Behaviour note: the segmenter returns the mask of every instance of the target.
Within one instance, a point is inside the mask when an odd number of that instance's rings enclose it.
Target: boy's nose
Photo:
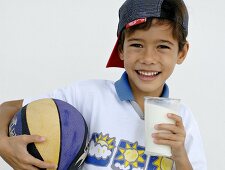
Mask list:
[[[149,49],[151,48],[147,49],[143,52],[141,59],[140,58],[140,62],[143,64],[155,64],[157,61],[157,54],[154,49]]]

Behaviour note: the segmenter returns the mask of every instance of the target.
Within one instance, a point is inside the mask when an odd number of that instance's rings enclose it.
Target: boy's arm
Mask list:
[[[10,121],[16,112],[19,111],[19,110],[22,106],[23,100],[16,100],[12,101],[9,101],[1,104],[0,107],[0,139],[3,136],[8,136],[8,126]]]
[[[16,101],[12,101],[6,102],[0,105],[0,155],[13,169],[22,170],[28,169],[31,170],[37,170],[37,167],[42,168],[48,168],[53,169],[57,167],[54,164],[41,161],[41,160],[35,158],[27,152],[27,144],[35,142],[42,142],[45,140],[41,137],[36,135],[23,135],[12,137],[8,137],[8,126],[15,113],[22,107],[23,100],[14,100]]]

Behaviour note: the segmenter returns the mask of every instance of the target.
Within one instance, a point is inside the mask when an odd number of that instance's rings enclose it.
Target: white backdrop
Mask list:
[[[97,0],[93,1],[89,0],[69,0],[65,1],[51,0],[14,0],[8,1],[4,0],[0,0],[0,103],[7,100],[18,99],[41,94],[51,90],[55,88],[64,86],[75,80],[81,79],[100,78],[117,80],[123,71],[122,69],[106,69],[105,66],[116,40],[116,33],[118,18],[118,9],[124,0]],[[190,49],[187,60],[182,65],[177,67],[173,75],[168,82],[170,86],[172,97],[182,98],[183,102],[191,107],[199,124],[203,139],[208,163],[208,170],[222,169],[225,150],[225,138],[223,130],[225,126],[224,102],[225,90],[224,66],[225,58],[224,54],[225,50],[225,25],[224,21],[225,13],[224,7],[225,3],[223,0],[206,0],[202,1],[190,0],[186,1],[190,14],[190,23],[188,39],[190,43]],[[0,158],[0,170],[10,170],[10,168]]]

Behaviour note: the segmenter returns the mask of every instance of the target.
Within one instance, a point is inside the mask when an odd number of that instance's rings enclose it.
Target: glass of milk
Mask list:
[[[171,154],[171,150],[170,146],[164,145],[160,145],[156,144],[153,142],[152,133],[153,133],[160,132],[153,127],[157,124],[165,123],[169,123],[174,124],[174,120],[171,119],[167,117],[168,112],[169,113],[178,114],[179,110],[180,103],[180,99],[176,99],[157,97],[145,97],[144,109],[145,117],[145,154],[149,156],[164,156],[168,157],[172,156]],[[166,133],[165,130],[164,133]]]

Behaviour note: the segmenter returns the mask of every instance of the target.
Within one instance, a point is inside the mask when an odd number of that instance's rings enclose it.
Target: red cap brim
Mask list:
[[[118,45],[119,35],[118,38],[112,52],[110,57],[106,66],[107,68],[110,67],[115,67],[124,68],[124,64],[123,60],[120,59],[118,51]]]

